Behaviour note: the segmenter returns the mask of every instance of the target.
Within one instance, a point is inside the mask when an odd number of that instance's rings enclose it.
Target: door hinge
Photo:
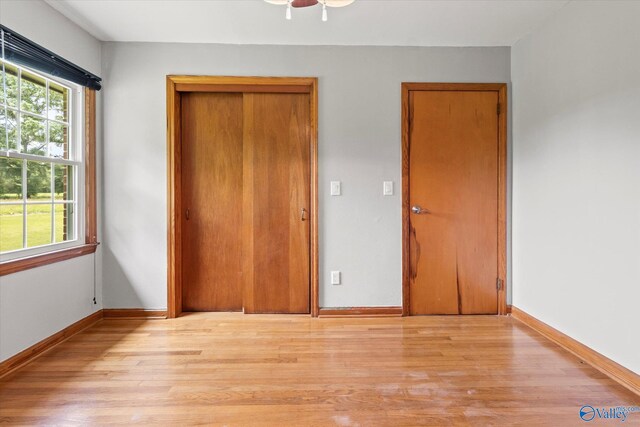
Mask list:
[[[497,114],[500,115],[501,113],[501,105],[499,102],[497,105]]]
[[[497,278],[496,281],[496,286],[497,290],[501,290],[502,288],[502,280],[499,278]]]

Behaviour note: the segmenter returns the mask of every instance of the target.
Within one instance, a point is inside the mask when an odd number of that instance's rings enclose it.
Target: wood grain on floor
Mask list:
[[[295,315],[245,315],[238,313],[197,313],[170,320],[104,320],[41,356],[36,361],[0,380],[0,424],[67,425],[127,424],[184,425],[369,426],[374,425],[582,425],[578,410],[584,405],[601,406],[640,405],[640,398],[554,344],[509,317],[490,316],[379,318],[313,318]],[[627,426],[640,421],[639,413],[629,415]]]

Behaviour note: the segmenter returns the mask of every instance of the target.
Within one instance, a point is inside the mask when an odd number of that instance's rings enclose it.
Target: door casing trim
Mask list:
[[[312,317],[317,317],[319,312],[318,235],[318,159],[317,151],[318,139],[318,79],[314,77],[249,77],[170,75],[166,79],[167,125],[167,227],[167,318],[178,318],[182,312],[182,257],[181,222],[178,215],[183,211],[181,198],[181,94],[187,92],[232,92],[243,93],[247,92],[276,93],[308,93],[310,97],[310,255],[310,311]]]
[[[498,232],[497,240],[498,246],[498,277],[502,284],[497,293],[497,306],[499,315],[507,315],[506,289],[507,243],[506,235],[507,213],[507,113],[508,109],[507,100],[507,83],[402,83],[401,87],[402,95],[402,116],[401,120],[402,142],[402,281],[403,303],[403,316],[408,316],[410,312],[410,257],[409,238],[410,222],[409,190],[410,123],[410,92],[415,91],[478,91],[497,92],[500,109],[498,116]]]

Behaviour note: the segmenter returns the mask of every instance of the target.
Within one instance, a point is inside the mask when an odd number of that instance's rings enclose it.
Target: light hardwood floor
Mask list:
[[[593,368],[511,318],[490,316],[383,318],[312,318],[294,315],[256,315],[201,313],[170,320],[104,320],[45,354],[31,364],[0,380],[0,423],[56,425],[141,424],[172,425],[272,425],[276,426],[335,425],[341,426],[402,425],[584,425],[577,412],[582,405],[605,406],[640,405],[640,399]],[[640,423],[640,414],[632,414],[625,424]]]

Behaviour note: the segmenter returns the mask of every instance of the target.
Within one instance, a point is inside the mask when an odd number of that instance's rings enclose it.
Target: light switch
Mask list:
[[[385,196],[389,196],[393,195],[393,181],[384,181],[383,184],[383,195]]]
[[[341,275],[340,271],[331,271],[331,284],[334,285],[340,285],[341,283]]]
[[[341,195],[341,182],[339,181],[331,181],[330,188],[330,194],[333,196],[337,196]]]

